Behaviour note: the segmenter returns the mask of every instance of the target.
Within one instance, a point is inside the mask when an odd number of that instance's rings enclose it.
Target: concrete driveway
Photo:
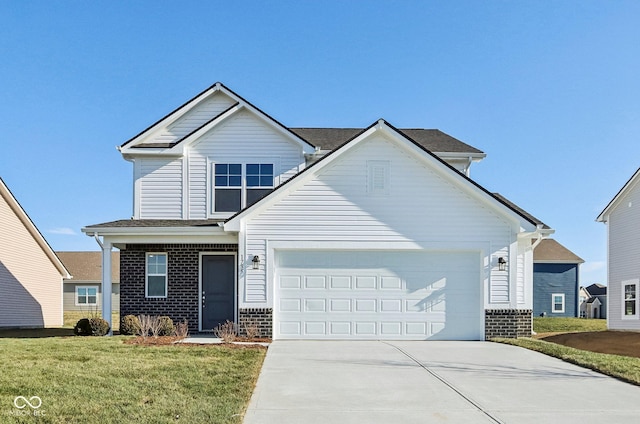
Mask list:
[[[244,424],[285,423],[534,423],[637,423],[640,418],[640,388],[535,352],[511,346],[487,342],[286,341],[276,341],[271,345],[244,420]]]

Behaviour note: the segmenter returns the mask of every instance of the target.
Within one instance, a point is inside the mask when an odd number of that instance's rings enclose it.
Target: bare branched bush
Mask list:
[[[227,320],[224,324],[220,324],[214,329],[214,333],[217,337],[221,339],[226,343],[230,343],[236,340],[237,334],[236,326],[234,322]]]
[[[244,323],[244,331],[248,339],[256,338],[260,335],[260,331],[258,325],[258,323],[254,320],[250,320]]]
[[[188,335],[188,322],[186,319],[181,322],[176,324],[175,327],[175,336],[179,339],[183,339],[187,337]]]
[[[140,331],[136,334],[145,339],[150,335],[157,337],[160,325],[159,326],[159,321],[157,316],[143,315],[139,315],[138,318],[140,322]]]

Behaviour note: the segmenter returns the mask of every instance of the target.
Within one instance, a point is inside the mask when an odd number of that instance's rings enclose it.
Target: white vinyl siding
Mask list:
[[[189,150],[189,219],[206,219],[213,213],[211,208],[213,183],[210,163],[269,163],[274,165],[274,186],[280,185],[301,171],[304,160],[300,146],[291,141],[248,111],[241,111],[204,135]]]
[[[640,186],[637,181],[628,191],[611,212],[608,221],[608,255],[609,259],[608,276],[608,304],[607,311],[608,327],[613,330],[640,330],[640,319],[626,317],[624,309],[624,282],[640,279]]]
[[[62,277],[60,273],[23,223],[0,193],[0,289],[0,328],[5,326],[12,327],[20,326],[31,327],[58,327],[63,325],[62,309],[63,301]]]
[[[145,143],[172,143],[179,140],[201,126],[227,109],[235,103],[232,99],[222,93],[216,93],[202,101],[197,105],[160,132],[146,140]]]
[[[507,305],[511,300],[508,274],[497,271],[497,264],[490,260],[494,255],[508,258],[509,246],[515,238],[513,227],[496,214],[468,195],[455,185],[412,155],[379,136],[374,136],[338,159],[304,186],[289,194],[247,223],[246,252],[264,257],[268,242],[277,240],[334,242],[337,247],[344,242],[375,243],[389,247],[394,243],[409,242],[425,246],[455,246],[482,245],[486,252],[484,274],[490,278],[486,285],[489,289],[491,303]],[[389,195],[382,199],[367,194],[367,162],[386,157],[391,169]],[[268,303],[265,274],[248,269],[246,276],[244,302]]]
[[[139,204],[139,212],[137,218],[142,219],[182,219],[183,191],[183,160],[179,159],[140,158],[136,160],[136,171],[139,187],[139,196],[137,200]]]

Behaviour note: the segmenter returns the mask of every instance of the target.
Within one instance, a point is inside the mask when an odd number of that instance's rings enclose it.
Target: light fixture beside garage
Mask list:
[[[505,271],[507,262],[505,258],[503,257],[499,257],[498,260],[498,267],[499,271]],[[254,259],[255,261],[255,258]]]
[[[260,259],[258,255],[255,255],[252,260],[252,268],[255,270],[259,269],[260,261]]]

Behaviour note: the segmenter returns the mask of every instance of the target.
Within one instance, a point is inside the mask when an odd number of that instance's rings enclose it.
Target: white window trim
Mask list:
[[[99,294],[98,286],[76,286],[75,291],[75,305],[78,306],[97,306],[98,304],[98,292]],[[96,303],[79,303],[78,300],[78,289],[80,289],[81,288],[89,289],[91,288],[96,289]],[[88,300],[89,295],[87,291],[87,295],[85,296]]]
[[[281,174],[280,169],[280,162],[277,158],[271,157],[254,157],[250,159],[242,158],[231,158],[225,159],[209,160],[208,165],[207,202],[208,218],[227,218],[238,212],[219,212],[215,211],[215,191],[217,188],[215,184],[215,164],[240,164],[242,168],[241,179],[241,187],[221,187],[218,189],[241,189],[241,210],[246,207],[246,198],[247,190],[251,189],[247,187],[246,180],[247,176],[246,169],[247,164],[271,164],[273,167],[273,186],[255,187],[257,189],[269,189],[273,190],[280,185]]]
[[[640,287],[640,280],[636,279],[631,280],[626,280],[621,282],[621,300],[622,298],[621,309],[622,319],[626,320],[633,319],[638,319],[640,311],[639,310],[639,293],[638,291]],[[625,307],[625,286],[634,284],[635,288],[635,297],[636,295],[635,301],[636,305],[635,310],[635,315],[626,315],[625,312],[626,308]]]
[[[563,293],[554,293],[551,295],[552,299],[551,312],[554,313],[565,313],[565,304],[566,306],[565,298],[565,294]],[[562,300],[562,309],[560,310],[555,310],[555,297],[557,296],[561,296]]]
[[[167,252],[146,252],[145,257],[145,298],[166,299],[168,294],[168,256]],[[148,296],[148,276],[165,276],[165,296]],[[165,257],[166,268],[164,274],[148,274],[148,261],[150,255],[164,255]]]

